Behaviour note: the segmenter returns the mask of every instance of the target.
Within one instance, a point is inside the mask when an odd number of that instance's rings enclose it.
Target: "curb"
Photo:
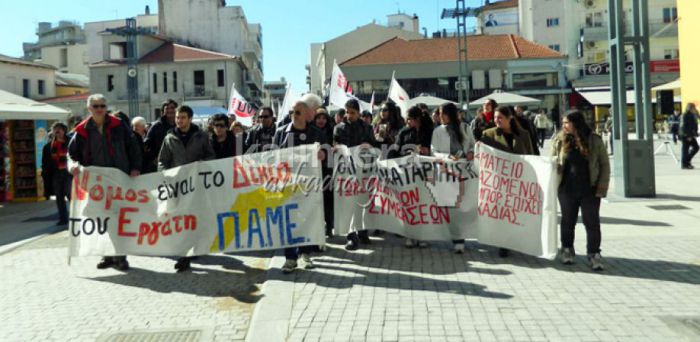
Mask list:
[[[265,341],[274,342],[287,340],[291,316],[291,312],[293,301],[293,296],[288,291],[293,291],[293,283],[276,280],[281,278],[281,268],[285,261],[285,256],[278,254],[270,259],[267,272],[268,278],[274,280],[267,280],[264,284],[261,291],[263,295],[262,299],[257,303],[252,314],[248,330],[245,341]]]
[[[46,228],[42,234],[35,236],[22,240],[11,243],[6,245],[0,246],[0,256],[4,255],[13,251],[25,245],[38,240],[45,237],[59,232],[63,230],[63,228],[58,226],[53,225]]]

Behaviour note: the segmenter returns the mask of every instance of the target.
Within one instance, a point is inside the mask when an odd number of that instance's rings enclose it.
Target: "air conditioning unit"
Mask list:
[[[586,8],[593,8],[595,5],[595,0],[584,0],[584,4]]]
[[[588,41],[587,43],[586,41],[586,46],[588,49],[592,49],[596,47],[596,43],[593,41]]]

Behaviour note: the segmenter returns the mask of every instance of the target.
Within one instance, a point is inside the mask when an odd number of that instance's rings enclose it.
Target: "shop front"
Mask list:
[[[50,128],[53,123],[59,121],[65,122],[69,115],[68,111],[49,105],[41,103],[7,92],[0,90],[0,202],[22,202],[37,201],[44,198],[44,188],[41,173],[42,149],[47,142]]]

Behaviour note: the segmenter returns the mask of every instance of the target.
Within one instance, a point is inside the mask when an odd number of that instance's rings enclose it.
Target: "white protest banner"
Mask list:
[[[317,159],[318,145],[306,145],[288,149],[277,150],[225,159],[194,163],[157,173],[132,178],[113,168],[86,167],[74,178],[69,227],[70,241],[70,256],[146,255],[151,256],[178,256],[274,249],[307,245],[321,245],[325,242],[322,205],[322,193],[309,188],[313,181],[321,179],[321,169]]]
[[[334,212],[335,217],[334,226],[339,234],[366,229],[380,229],[415,239],[424,240],[448,240],[471,238],[475,237],[476,201],[463,201],[465,197],[475,198],[477,194],[478,175],[472,163],[445,161],[430,157],[416,156],[377,161],[378,149],[347,148],[343,146],[336,149]]]
[[[336,106],[341,108],[345,108],[345,105],[348,100],[353,97],[348,95],[347,88],[348,90],[348,81],[344,74],[337,64],[338,63],[334,63],[332,73],[330,84],[329,95],[329,103]]]
[[[532,156],[517,156],[482,146],[474,162],[443,160],[431,157],[415,156],[386,160],[376,160],[379,152],[375,149],[349,148],[341,147],[336,150],[334,201],[335,228],[339,234],[366,229],[377,229],[392,232],[412,239],[445,241],[475,237],[480,243],[517,250],[526,254],[552,259],[556,253],[557,240],[556,219],[556,175],[552,158]],[[499,160],[500,173],[505,164],[519,169],[510,180],[501,175],[489,178],[494,171],[494,160]],[[483,164],[483,173],[478,164]],[[493,183],[496,178],[500,183]]]
[[[284,99],[282,105],[278,110],[277,117],[277,124],[283,122],[288,115],[289,117],[289,111],[292,110],[296,97],[293,98],[292,87],[291,82],[286,91]]]
[[[388,92],[388,98],[395,102],[398,107],[401,108],[401,115],[405,118],[407,118],[408,112],[409,107],[408,102],[410,98],[408,94],[400,85],[393,75]]]
[[[256,113],[255,108],[248,103],[244,98],[237,90],[234,83],[232,86],[231,91],[228,110],[227,114],[231,115],[235,115],[237,121],[241,122],[245,126],[252,127],[254,123],[254,117]]]
[[[555,258],[558,243],[557,218],[557,190],[558,178],[554,157],[529,156],[506,153],[483,144],[478,144],[476,155],[478,159],[480,177],[478,203],[479,223],[477,236],[481,243],[507,248],[529,254],[551,259]]]

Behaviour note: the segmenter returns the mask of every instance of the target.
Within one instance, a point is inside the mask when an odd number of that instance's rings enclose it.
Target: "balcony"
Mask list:
[[[212,90],[207,90],[204,85],[196,85],[192,88],[185,89],[185,97],[190,100],[203,99],[215,99],[215,92]]]
[[[591,41],[597,41],[608,40],[608,24],[603,22],[602,26],[584,27],[584,40],[588,42]]]
[[[263,86],[263,80],[262,73],[257,69],[250,69],[245,72],[245,83],[252,89],[258,91],[262,91],[263,89],[262,84]]]
[[[674,22],[667,23],[662,20],[656,20],[654,21],[650,21],[650,38],[657,38],[678,37],[678,23],[674,21]]]

